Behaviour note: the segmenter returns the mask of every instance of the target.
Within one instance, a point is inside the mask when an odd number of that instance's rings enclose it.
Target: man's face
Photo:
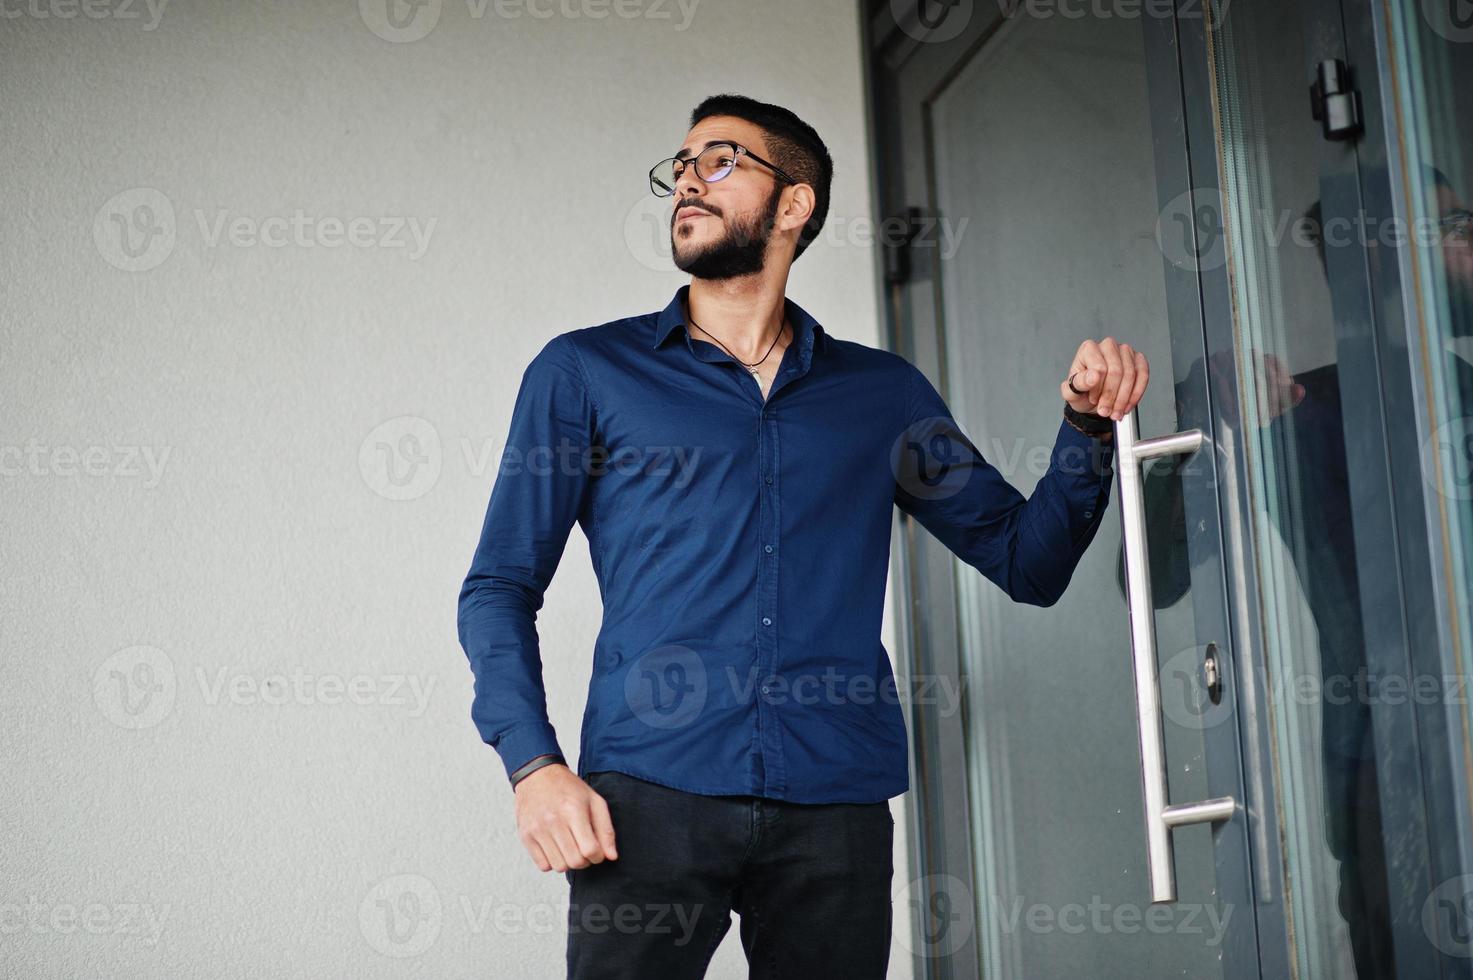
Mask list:
[[[771,161],[760,128],[742,119],[715,115],[699,122],[688,134],[678,155],[690,160],[675,185],[671,216],[672,256],[677,267],[699,279],[720,280],[759,273],[764,269],[775,219],[788,183],[768,168],[741,155],[729,175],[708,184],[697,175],[693,160],[710,141],[726,141],[742,145],[763,158]]]

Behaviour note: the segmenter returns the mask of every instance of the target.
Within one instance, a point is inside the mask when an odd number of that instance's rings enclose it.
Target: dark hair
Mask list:
[[[824,143],[814,128],[788,109],[735,94],[720,94],[707,97],[691,112],[690,127],[711,116],[732,116],[754,124],[763,130],[771,161],[799,182],[809,184],[814,191],[815,203],[812,215],[798,235],[794,262],[820,233],[828,213],[833,169],[832,160]]]

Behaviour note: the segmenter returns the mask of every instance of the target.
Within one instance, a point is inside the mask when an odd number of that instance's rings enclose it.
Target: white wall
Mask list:
[[[620,3],[579,0],[522,4],[429,0],[402,34],[388,28],[382,0],[296,3],[176,2],[152,11],[139,0],[7,0],[0,10],[0,260],[0,449],[5,579],[0,601],[0,733],[6,749],[0,804],[0,972],[24,977],[563,976],[567,887],[562,875],[539,873],[518,842],[503,767],[469,720],[471,677],[455,633],[455,600],[476,540],[522,367],[554,333],[664,306],[683,278],[659,254],[644,172],[679,144],[692,105],[717,90],[786,103],[823,133],[838,165],[829,235],[795,266],[790,293],[838,336],[878,343],[874,256],[853,224],[871,219],[858,15],[852,0]],[[585,539],[576,531],[541,618],[553,723],[574,754],[599,610]],[[734,923],[710,976],[746,976]],[[357,218],[368,244],[324,245],[324,237]],[[910,976],[908,953],[896,943],[893,976]],[[114,222],[135,220],[129,252]],[[388,901],[404,934],[384,934]],[[906,875],[898,840],[896,886]]]

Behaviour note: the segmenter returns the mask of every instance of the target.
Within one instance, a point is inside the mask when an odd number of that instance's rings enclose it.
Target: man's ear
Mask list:
[[[785,230],[791,228],[801,229],[811,218],[816,206],[816,197],[811,186],[805,182],[790,187],[792,193],[788,195],[788,201],[780,213],[780,219]]]

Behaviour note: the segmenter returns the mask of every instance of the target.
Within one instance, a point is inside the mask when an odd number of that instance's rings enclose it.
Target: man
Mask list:
[[[673,261],[693,278],[661,311],[558,334],[531,361],[518,392],[506,450],[459,606],[459,633],[475,676],[474,722],[500,756],[513,785],[519,835],[538,869],[564,872],[571,886],[567,956],[569,977],[701,977],[735,910],[752,975],[883,977],[890,944],[893,825],[887,800],[908,789],[906,730],[880,630],[894,506],[899,506],[1017,601],[1048,607],[1059,599],[1107,509],[1111,478],[1110,423],[1135,407],[1148,382],[1146,357],[1112,338],[1084,341],[1061,377],[1064,408],[1049,469],[1027,501],[968,442],[927,377],[898,355],[834,337],[784,293],[790,265],[820,232],[828,209],[833,163],[817,133],[788,109],[724,94],[696,107],[682,149],[650,171],[651,190],[670,198]],[[604,605],[575,773],[566,765],[546,712],[535,617],[575,521],[587,535]]]

